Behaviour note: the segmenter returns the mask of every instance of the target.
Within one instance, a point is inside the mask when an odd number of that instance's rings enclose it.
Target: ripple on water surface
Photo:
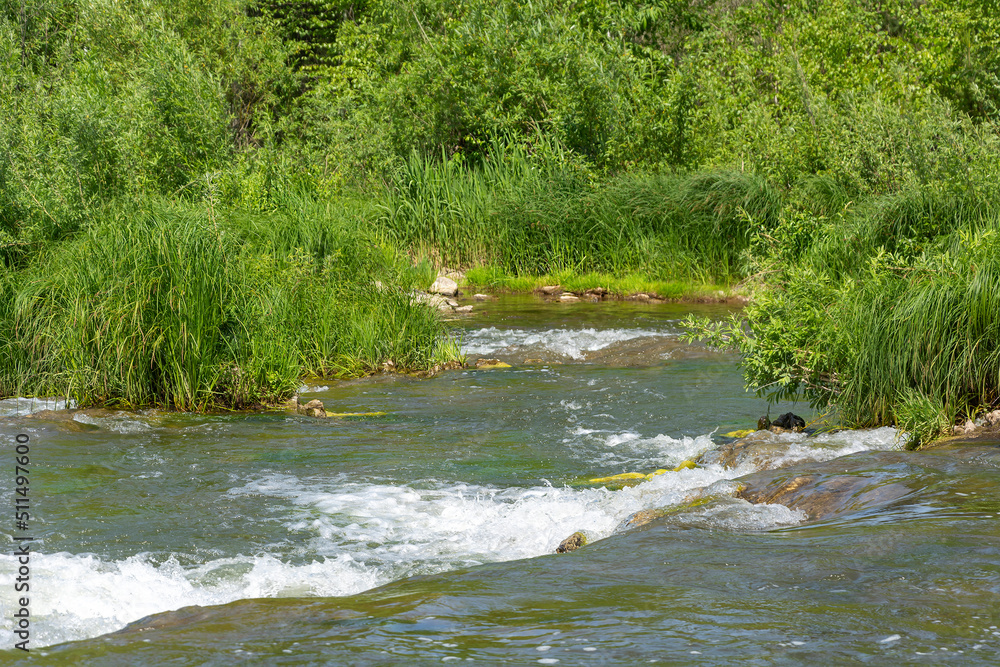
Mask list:
[[[223,555],[215,558],[181,551],[168,556],[143,554],[111,561],[92,554],[37,554],[32,558],[37,578],[45,583],[33,600],[38,642],[45,645],[109,632],[150,613],[186,606],[219,604],[245,598],[301,596],[346,596],[414,574],[427,574],[485,563],[532,557],[552,552],[556,544],[571,533],[582,529],[593,539],[607,537],[626,517],[639,510],[682,504],[698,490],[731,478],[737,471],[709,466],[660,475],[633,487],[618,490],[546,486],[503,488],[459,483],[383,484],[357,482],[342,474],[299,476],[269,472],[227,490],[228,496],[261,498],[263,503],[279,502],[287,508],[278,512],[290,542],[276,544],[269,553]],[[685,516],[684,525],[720,530],[756,531],[797,524],[805,516],[779,505],[754,505],[728,497]],[[666,455],[683,458],[711,443],[707,437],[677,439],[661,436],[648,439]],[[614,448],[643,439],[631,434],[601,437]],[[0,569],[6,577],[17,568],[12,556],[0,556]],[[871,446],[890,441],[885,432],[877,436],[859,436]],[[843,448],[857,447],[852,433],[844,435]],[[253,519],[247,516],[248,530],[253,530]]]

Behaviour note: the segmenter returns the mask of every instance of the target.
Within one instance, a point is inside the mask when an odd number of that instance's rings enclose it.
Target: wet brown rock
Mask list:
[[[782,475],[751,475],[741,479],[743,487],[735,496],[754,503],[777,503],[805,513],[810,521],[831,518],[870,507],[884,505],[903,498],[912,490],[901,482],[885,483],[868,475],[839,475],[835,473],[819,472],[802,474],[790,472]]]
[[[617,530],[625,530],[643,526],[667,514],[667,509],[646,509],[640,510],[632,514],[628,517],[618,526]]]
[[[562,541],[558,546],[555,553],[565,553],[574,551],[586,545],[588,540],[584,534],[578,531],[574,533]]]
[[[696,459],[697,465],[720,465],[728,469],[735,468],[748,463],[758,470],[773,468],[775,460],[780,458],[787,450],[788,444],[775,439],[771,430],[759,430],[732,442],[724,444],[717,448],[706,452]]]
[[[315,418],[326,418],[328,416],[323,403],[317,399],[312,400],[305,404],[301,404],[297,394],[289,401],[289,406],[297,412],[297,413]]]

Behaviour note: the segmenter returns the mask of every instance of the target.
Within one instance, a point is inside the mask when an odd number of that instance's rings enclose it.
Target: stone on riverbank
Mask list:
[[[453,280],[445,276],[439,276],[431,286],[429,290],[432,293],[450,297],[455,296],[458,292],[458,284]]]

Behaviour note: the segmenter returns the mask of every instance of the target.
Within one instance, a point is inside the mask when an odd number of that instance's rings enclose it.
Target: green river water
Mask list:
[[[505,297],[454,323],[470,358],[495,357],[513,364],[509,369],[448,371],[430,379],[384,376],[303,387],[302,399],[320,398],[330,412],[385,412],[379,416],[318,420],[287,413],[204,415],[63,410],[58,401],[0,401],[1,493],[11,511],[0,527],[8,547],[0,558],[1,664],[199,665],[598,664],[770,665],[775,664],[1000,664],[1000,449],[992,444],[907,454],[893,429],[768,436],[767,453],[732,468],[712,464],[660,475],[621,490],[585,482],[593,477],[670,468],[726,444],[728,431],[753,426],[767,404],[743,391],[736,358],[679,341],[679,320],[689,312],[723,317],[726,306],[623,303],[546,304],[532,297]],[[834,484],[849,478],[868,491],[892,488],[892,499],[874,503],[858,492],[833,519],[809,520],[805,513],[779,504],[754,504],[732,497],[733,479],[754,475],[822,474]],[[14,650],[15,574],[13,510],[15,435],[31,438],[31,653]],[[676,509],[637,530],[617,529],[630,514],[655,507]],[[561,539],[581,529],[594,541],[572,554],[553,554]]]

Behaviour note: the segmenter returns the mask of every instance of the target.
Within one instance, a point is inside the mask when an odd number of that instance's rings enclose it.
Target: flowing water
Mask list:
[[[753,425],[767,405],[743,391],[735,357],[680,341],[678,321],[688,312],[724,317],[727,307],[604,303],[550,304],[514,297],[486,304],[454,326],[470,358],[499,358],[512,368],[448,371],[428,380],[391,375],[303,388],[302,398],[323,400],[329,412],[382,414],[316,420],[283,412],[222,415],[69,411],[59,402],[0,401],[0,446],[12,463],[16,433],[29,435],[31,451],[31,654],[11,650],[17,559],[0,554],[1,664],[199,665],[204,664],[356,665],[457,662],[537,664],[997,664],[1000,660],[1000,459],[994,446],[905,454],[893,429],[766,436],[757,455],[658,474],[629,487],[587,482],[595,477],[672,468],[729,443],[724,432]],[[804,506],[750,503],[734,496],[738,479],[766,483],[807,474],[838,509],[819,519]],[[553,554],[561,540],[577,530],[592,542],[573,553]],[[652,521],[632,530],[618,529],[631,514],[663,508]],[[13,463],[0,478],[1,497],[14,498]],[[0,525],[12,546],[13,518]]]

